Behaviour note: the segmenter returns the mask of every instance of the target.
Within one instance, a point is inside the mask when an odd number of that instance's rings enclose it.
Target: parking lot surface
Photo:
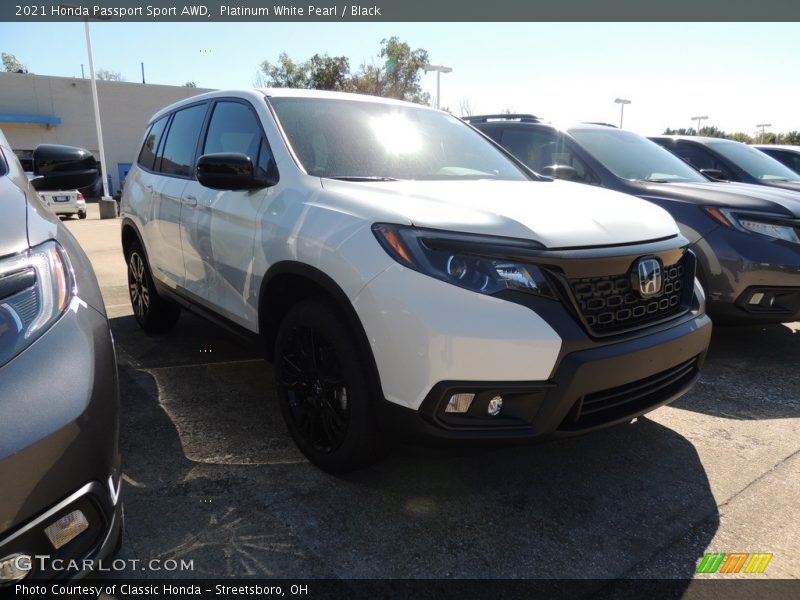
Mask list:
[[[126,531],[121,558],[192,559],[193,572],[128,572],[121,575],[137,577],[386,578],[690,578],[705,552],[765,552],[774,554],[762,578],[800,578],[800,521],[796,518],[800,479],[800,322],[773,326],[716,328],[702,380],[689,395],[630,424],[579,438],[486,450],[452,451],[403,446],[375,466],[344,476],[331,476],[310,465],[293,445],[276,406],[271,366],[224,331],[184,312],[175,330],[163,336],[148,336],[137,327],[129,303],[117,220],[98,220],[97,204],[89,204],[89,218],[67,224],[89,254],[102,287],[116,344],[122,399],[121,445],[123,454]]]

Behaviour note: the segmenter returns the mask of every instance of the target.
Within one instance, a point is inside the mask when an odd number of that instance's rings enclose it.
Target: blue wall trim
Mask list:
[[[0,114],[0,122],[21,123],[32,123],[52,125],[57,125],[62,123],[60,117],[54,116],[23,115],[7,114]]]

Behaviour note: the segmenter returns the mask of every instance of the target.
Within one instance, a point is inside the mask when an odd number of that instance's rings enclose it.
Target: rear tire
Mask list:
[[[129,293],[136,320],[145,331],[152,333],[160,333],[168,331],[175,325],[180,315],[180,307],[169,301],[159,296],[155,288],[146,256],[140,243],[136,240],[128,248],[127,256]]]
[[[276,337],[274,366],[278,399],[285,422],[297,446],[312,463],[328,472],[346,472],[366,465],[382,457],[383,447],[377,421],[374,415],[374,403],[366,369],[352,340],[353,334],[337,311],[321,300],[306,300],[293,307],[282,320]]]
[[[85,219],[87,216],[87,212],[85,211],[81,211],[83,212],[79,212],[78,215],[79,219]]]

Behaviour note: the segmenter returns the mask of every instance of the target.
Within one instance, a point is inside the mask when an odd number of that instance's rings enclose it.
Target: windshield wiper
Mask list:
[[[359,182],[370,182],[393,181],[399,181],[399,179],[394,178],[390,177],[376,176],[336,176],[332,177],[328,177],[326,178],[337,180]]]

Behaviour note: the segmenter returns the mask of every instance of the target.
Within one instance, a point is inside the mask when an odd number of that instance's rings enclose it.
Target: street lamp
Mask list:
[[[435,106],[438,110],[440,107],[440,73],[450,73],[454,70],[450,67],[439,65],[426,64],[424,68],[426,75],[429,71],[433,71],[437,73],[437,83],[436,102]]]
[[[619,126],[621,130],[623,126],[624,106],[631,103],[631,100],[621,98],[617,98],[613,101],[620,105],[620,124]]]
[[[691,117],[691,120],[696,121],[697,121],[697,135],[701,134],[700,133],[701,122],[708,119],[709,118],[706,114],[705,116],[697,116]]]
[[[761,128],[761,132],[760,143],[764,143],[765,130],[767,127],[771,127],[773,125],[769,124],[757,124],[756,126],[757,128]]]

